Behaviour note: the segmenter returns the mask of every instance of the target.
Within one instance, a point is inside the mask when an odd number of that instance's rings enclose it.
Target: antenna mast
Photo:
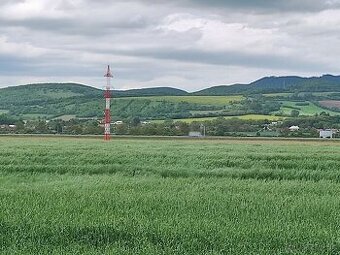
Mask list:
[[[106,101],[105,107],[104,132],[104,140],[108,141],[111,137],[111,131],[110,127],[111,121],[110,107],[111,91],[111,79],[113,76],[110,69],[110,66],[108,65],[106,74],[103,76],[106,77],[106,81],[107,79],[106,89],[104,93],[105,103]]]

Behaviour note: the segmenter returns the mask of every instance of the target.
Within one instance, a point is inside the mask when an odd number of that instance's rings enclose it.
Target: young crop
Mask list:
[[[113,139],[109,144],[97,139],[45,138],[2,138],[0,144],[0,254],[336,254],[340,252],[338,223],[340,215],[339,181],[340,177],[340,148],[337,142],[319,142],[228,140],[199,140]]]

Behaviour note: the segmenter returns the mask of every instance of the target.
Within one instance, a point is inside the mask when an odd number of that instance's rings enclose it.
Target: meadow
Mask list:
[[[226,119],[230,119],[235,118],[245,120],[268,120],[273,121],[282,120],[286,118],[287,117],[271,115],[255,114],[245,114],[247,115],[229,116],[219,116]],[[180,121],[188,123],[196,122],[211,121],[217,118],[217,117],[195,117],[194,118],[190,118],[176,119],[172,120],[175,121]],[[163,120],[153,120],[150,122],[155,123],[162,123],[165,121]]]
[[[314,114],[319,114],[322,112],[329,113],[327,114],[334,115],[339,115],[339,113],[334,111],[328,110],[320,107],[312,103],[307,101],[307,105],[302,106],[298,104],[300,103],[299,102],[283,101],[283,104],[280,111],[282,111],[282,113],[288,115],[291,113],[293,107],[294,108],[299,109],[300,115],[309,116],[316,115]]]
[[[139,97],[135,97],[119,98],[119,100],[142,99],[156,101],[163,101],[179,103],[180,102],[184,102],[193,104],[208,105],[219,105],[221,106],[229,104],[232,102],[238,102],[244,99],[244,97],[240,95],[231,95],[227,96],[161,96]]]
[[[114,139],[108,143],[99,139],[79,138],[0,137],[0,254],[340,254],[340,248],[340,184],[340,141],[317,141],[225,139],[221,140],[195,139]]]

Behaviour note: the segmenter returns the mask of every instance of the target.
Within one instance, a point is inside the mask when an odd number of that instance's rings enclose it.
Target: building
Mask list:
[[[300,128],[297,126],[292,126],[288,128],[290,129],[289,130],[292,132],[298,131]]]
[[[189,133],[189,137],[202,137],[202,136],[201,132],[191,131]]]
[[[14,131],[16,129],[16,125],[12,124],[6,125],[8,124],[2,124],[4,125],[0,125],[0,132],[3,131],[5,132],[10,131]]]
[[[333,130],[329,129],[325,129],[327,130],[320,130],[320,138],[333,138]]]

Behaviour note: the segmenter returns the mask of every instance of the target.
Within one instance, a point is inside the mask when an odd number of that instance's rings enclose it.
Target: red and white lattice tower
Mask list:
[[[110,66],[108,65],[106,74],[104,76],[107,80],[106,88],[104,94],[105,102],[106,102],[105,106],[105,110],[104,129],[104,140],[110,140],[111,132],[110,127],[111,119],[110,108],[111,90],[111,79],[113,76],[110,69]]]

